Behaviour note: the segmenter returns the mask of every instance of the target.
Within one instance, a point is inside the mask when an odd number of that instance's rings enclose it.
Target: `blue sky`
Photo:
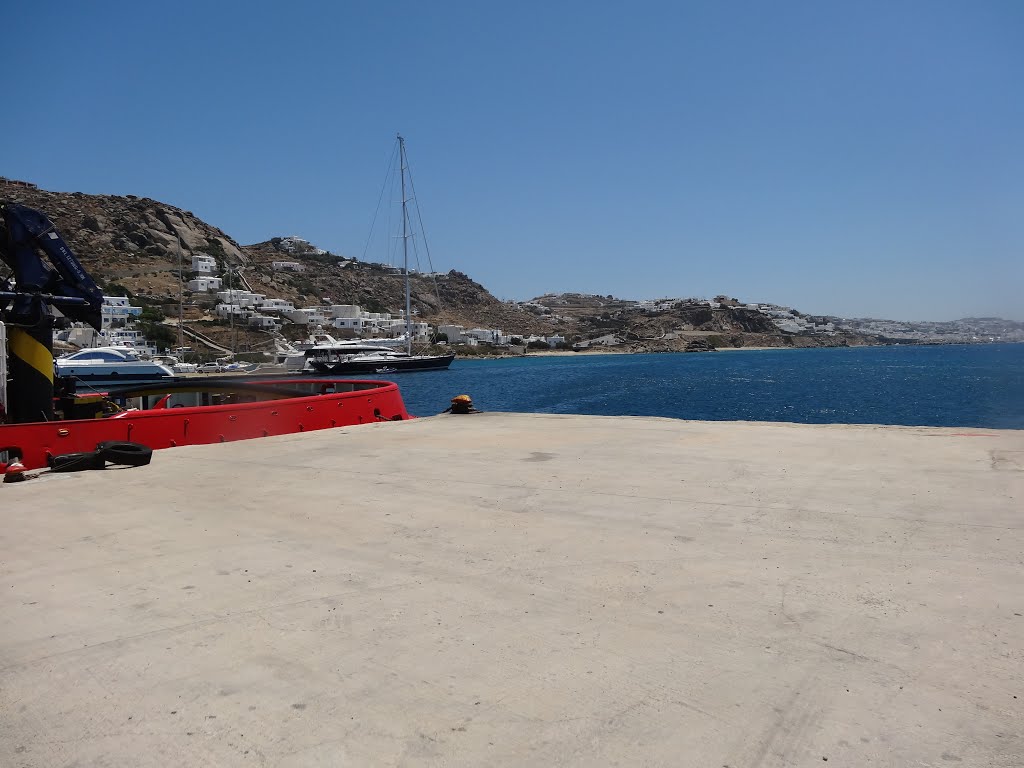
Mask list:
[[[1024,319],[1024,4],[1018,2],[886,1],[553,3],[253,2],[27,3],[5,18],[6,105],[0,128],[0,173],[58,190],[148,196],[187,208],[244,244],[295,233],[337,253],[361,256],[396,131],[405,134],[435,268],[465,271],[502,298],[528,298],[545,292],[573,290],[635,298],[726,293],[748,300],[776,301],[815,313],[925,320],[985,314]]]

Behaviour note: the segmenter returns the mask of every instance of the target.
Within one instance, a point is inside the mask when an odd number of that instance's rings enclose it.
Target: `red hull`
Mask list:
[[[0,451],[14,449],[21,453],[21,462],[29,469],[46,467],[50,456],[94,450],[98,443],[108,441],[130,441],[158,449],[180,446],[217,443],[409,418],[397,385],[393,383],[338,381],[329,384],[374,385],[369,389],[233,404],[127,411],[114,417],[5,425],[0,426]],[[309,379],[275,382],[281,385],[292,383],[311,384]]]

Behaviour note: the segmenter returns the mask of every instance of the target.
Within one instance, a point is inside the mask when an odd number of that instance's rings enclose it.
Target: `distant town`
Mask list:
[[[583,317],[620,325],[616,331],[595,334],[531,333],[522,328],[474,327],[442,322],[430,323],[417,317],[415,311],[407,324],[404,312],[370,311],[357,304],[335,303],[325,296],[321,302],[298,306],[292,300],[277,298],[249,289],[247,280],[238,272],[233,272],[244,287],[225,288],[217,257],[199,252],[192,254],[188,290],[194,307],[196,296],[209,295],[208,316],[279,337],[288,326],[303,333],[328,332],[341,339],[397,339],[409,334],[414,342],[468,348],[489,348],[498,353],[548,349],[606,350],[653,341],[689,340],[691,352],[715,348],[707,342],[693,349],[695,338],[721,337],[720,333],[683,326],[646,337],[636,331],[644,319],[691,315],[702,310],[727,316],[717,321],[723,332],[740,328],[762,333],[774,333],[782,340],[824,340],[850,336],[875,339],[877,343],[942,344],[1024,342],[1024,324],[996,318],[969,318],[945,322],[918,322],[808,315],[792,307],[769,303],[747,302],[721,294],[713,298],[683,297],[636,300],[581,294],[554,294],[523,301],[506,301],[507,307],[525,318],[541,318],[552,324],[578,328]],[[79,347],[99,344],[126,345],[156,355],[159,351],[136,326],[145,309],[122,296],[105,296],[102,329],[98,333],[84,326],[60,332],[59,340]],[[298,236],[275,239],[273,246],[285,254],[330,256]],[[306,262],[281,258],[269,263],[274,273],[304,274]],[[745,322],[733,323],[730,314],[746,316]],[[337,256],[341,269],[354,263]],[[190,338],[204,341],[202,335],[188,330]],[[760,318],[761,325],[751,325],[751,315]]]

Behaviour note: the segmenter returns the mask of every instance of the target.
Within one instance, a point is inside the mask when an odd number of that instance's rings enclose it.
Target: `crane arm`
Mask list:
[[[87,323],[97,329],[101,328],[103,295],[99,287],[88,274],[48,217],[39,211],[16,203],[7,203],[2,206],[3,217],[8,230],[7,249],[0,253],[14,273],[14,289],[20,294],[48,294],[45,299],[61,307],[61,312],[70,319]],[[39,257],[37,248],[45,253],[52,267]]]

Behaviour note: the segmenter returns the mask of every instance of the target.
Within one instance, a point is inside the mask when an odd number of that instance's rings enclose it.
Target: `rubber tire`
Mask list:
[[[151,461],[153,450],[149,447],[138,443],[109,441],[98,444],[96,453],[106,461],[113,464],[131,466],[135,467],[148,465]]]
[[[49,463],[51,472],[75,472],[100,469],[104,469],[106,463],[98,452],[83,452],[54,456]]]

